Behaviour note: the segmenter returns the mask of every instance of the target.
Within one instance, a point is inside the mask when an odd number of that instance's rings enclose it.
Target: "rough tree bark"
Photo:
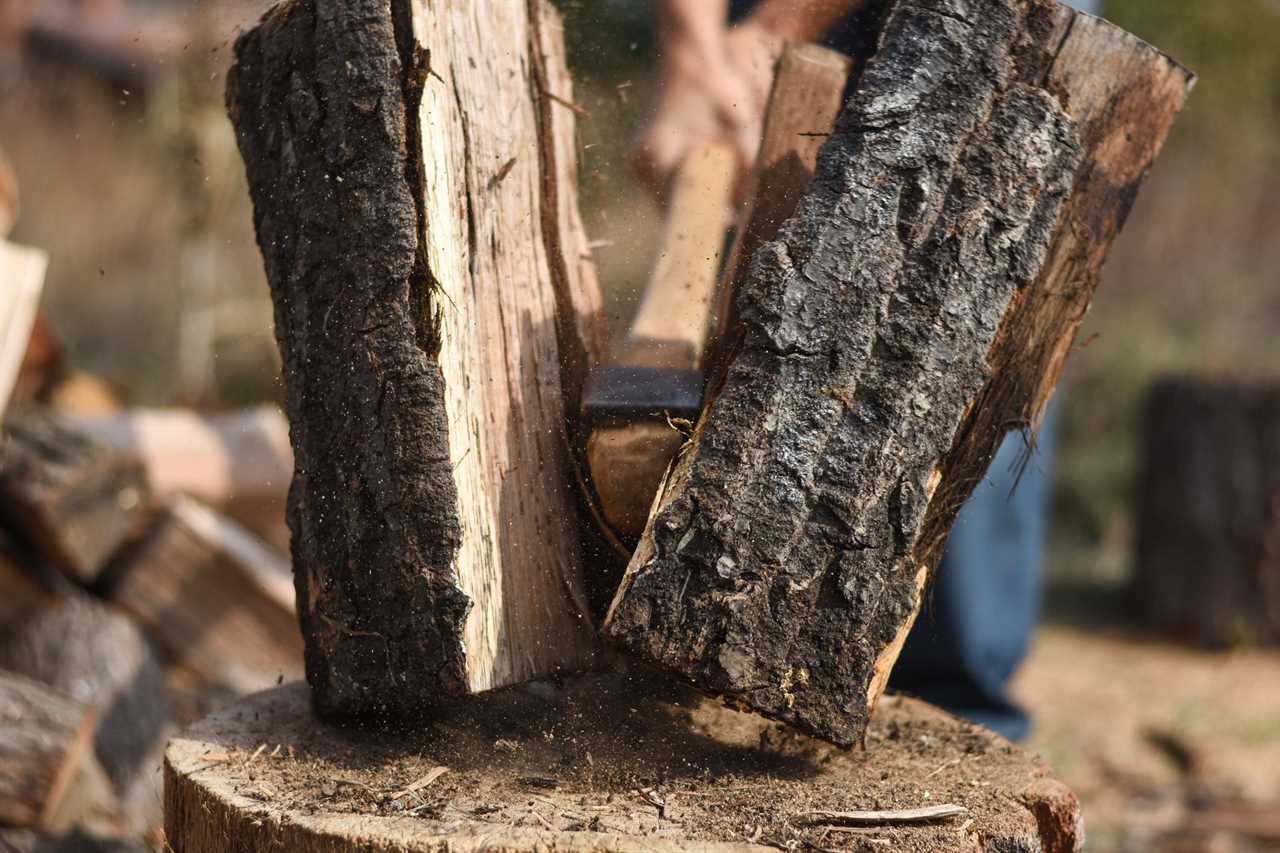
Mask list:
[[[1112,25],[1045,0],[898,0],[890,5],[880,40],[819,159],[812,189],[778,239],[757,251],[738,302],[727,370],[665,487],[613,605],[605,630],[620,645],[702,687],[843,745],[857,743],[911,625],[951,524],[1008,429],[1033,425],[1052,391],[1110,245],[1190,86],[1192,75],[1167,57]]]
[[[1145,415],[1145,469],[1140,483],[1137,556],[1131,598],[1134,609],[1152,626],[1197,643],[1216,646],[1244,643],[1280,644],[1280,387],[1273,383],[1219,380],[1169,379],[1152,388]]]
[[[575,399],[583,373],[604,349],[600,303],[576,209],[572,134],[574,117],[557,16],[543,3],[428,4],[421,0],[306,0],[279,5],[238,42],[227,94],[255,205],[255,222],[273,296],[296,466],[288,512],[308,675],[320,713],[366,719],[417,714],[449,695],[487,689],[585,663],[596,645],[584,602],[563,399]]]

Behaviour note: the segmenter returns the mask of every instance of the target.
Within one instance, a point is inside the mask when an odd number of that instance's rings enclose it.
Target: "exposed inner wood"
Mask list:
[[[611,609],[605,630],[615,642],[693,683],[840,744],[857,744],[921,602],[921,593],[955,518],[1007,430],[1033,425],[1050,394],[1097,281],[1098,270],[1191,85],[1192,75],[1167,57],[1112,25],[1046,0],[898,0],[890,5],[880,40],[821,154],[812,188],[777,240],[757,250],[738,299],[723,378],[668,481]]]
[[[585,371],[603,354],[605,334],[597,289],[576,207],[572,98],[558,17],[546,4],[481,2],[464,10],[418,2],[361,0],[338,9],[310,0],[280,7],[240,40],[227,94],[255,202],[255,219],[275,302],[296,467],[289,514],[308,673],[320,711],[336,716],[416,715],[450,695],[487,689],[586,664],[597,646],[586,612],[565,400],[575,405]]]

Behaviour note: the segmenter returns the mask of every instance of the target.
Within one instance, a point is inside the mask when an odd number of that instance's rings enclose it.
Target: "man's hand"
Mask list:
[[[632,147],[631,158],[634,171],[660,200],[675,169],[693,148],[708,142],[729,140],[739,155],[739,178],[745,178],[753,166],[761,140],[763,119],[775,64],[785,41],[816,40],[863,0],[763,0],[745,21],[728,29],[727,0],[654,0],[658,18],[661,64],[654,108]]]
[[[658,90],[653,111],[638,136],[631,153],[633,169],[660,200],[671,175],[690,150],[706,142],[729,141],[738,153],[741,173],[745,175],[754,161],[760,142],[762,118],[772,79],[773,66],[783,41],[750,21],[726,31],[724,4],[706,0],[666,0],[660,33],[663,45]]]

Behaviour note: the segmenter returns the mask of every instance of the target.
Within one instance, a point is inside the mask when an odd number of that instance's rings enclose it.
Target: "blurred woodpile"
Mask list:
[[[160,764],[165,743],[173,729],[222,700],[301,676],[302,653],[282,515],[292,464],[286,423],[274,406],[204,415],[195,411],[127,409],[118,387],[74,367],[46,318],[37,311],[46,262],[44,252],[6,242],[0,234],[0,407],[6,406],[0,432],[0,850],[134,850],[143,838],[157,841],[162,812]]]

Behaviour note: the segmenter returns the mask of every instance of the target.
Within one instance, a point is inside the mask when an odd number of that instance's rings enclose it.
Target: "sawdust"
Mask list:
[[[306,711],[306,686],[293,685],[253,697],[195,727],[171,747],[170,759],[180,772],[214,773],[234,791],[277,815],[342,814],[415,818],[427,836],[474,832],[477,826],[558,833],[589,832],[675,843],[693,841],[746,842],[788,849],[932,851],[1000,847],[1013,850],[1039,850],[1035,821],[1020,797],[1030,782],[1048,774],[1041,763],[999,737],[910,699],[884,699],[870,730],[866,750],[843,751],[653,677],[634,673],[586,676],[559,686],[543,683],[493,693],[446,708],[437,721],[413,732],[355,732],[318,723]],[[917,808],[948,803],[964,806],[967,816],[927,826],[850,828],[802,825],[804,812]],[[204,767],[191,756],[201,754],[209,759]]]

